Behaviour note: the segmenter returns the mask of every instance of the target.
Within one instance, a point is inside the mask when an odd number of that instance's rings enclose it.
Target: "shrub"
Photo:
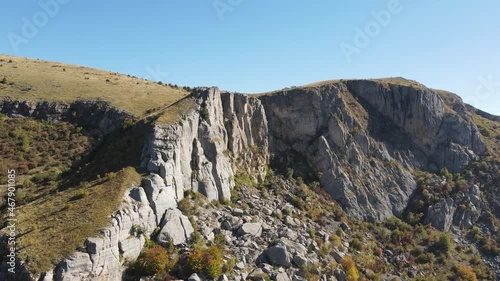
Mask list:
[[[443,254],[446,256],[448,256],[452,246],[451,238],[449,234],[447,233],[442,233],[439,238],[439,239],[434,245],[434,252],[438,254]]]
[[[211,246],[206,249],[200,250],[196,250],[188,254],[187,261],[187,265],[190,272],[195,273],[199,273],[201,272],[205,274],[210,278],[214,279],[222,274],[223,255],[221,250],[216,246]]]
[[[223,256],[221,251],[219,248],[212,246],[207,249],[205,256],[205,263],[206,261],[205,269],[204,271],[206,275],[214,279],[222,274],[222,262],[223,264],[222,256]]]
[[[26,198],[26,194],[27,195],[25,191],[23,190],[25,189],[17,189],[16,192],[16,199],[20,202],[24,202]]]
[[[306,280],[320,280],[321,276],[317,273],[319,273],[318,269],[321,267],[320,264],[316,263],[307,263],[302,269],[302,271]]]
[[[214,245],[222,251],[224,251],[226,247],[226,240],[225,236],[221,233],[217,233],[215,236],[214,241]]]
[[[382,248],[378,247],[374,250],[374,254],[378,257],[382,257],[383,256],[383,252]]]
[[[134,125],[135,121],[131,118],[128,118],[124,120],[121,126],[123,128],[121,129],[126,129],[130,128]]]
[[[82,199],[89,196],[90,194],[91,193],[87,190],[83,190],[81,191],[77,194],[71,197],[70,200],[73,201]]]
[[[441,171],[441,176],[447,179],[451,179],[452,178],[452,174],[449,172],[447,168],[443,168]]]
[[[231,273],[234,269],[236,265],[237,261],[238,260],[234,257],[233,257],[229,259],[223,267],[223,272],[226,273]]]
[[[134,236],[139,236],[146,233],[146,229],[145,228],[135,224],[131,227],[131,234],[136,235]]]
[[[34,187],[36,185],[30,180],[32,179],[27,178],[29,179],[27,179],[24,181],[22,186],[27,189],[28,188]]]
[[[420,264],[426,264],[431,263],[433,262],[435,257],[434,256],[432,253],[422,253],[415,257],[415,261]]]
[[[196,251],[196,250],[201,249],[204,245],[203,238],[200,232],[198,231],[194,231],[191,235],[190,239],[192,249]],[[197,229],[197,227],[192,227],[195,229]]]
[[[117,177],[115,176],[118,175],[114,172],[108,172],[110,173],[106,173],[106,176],[107,180],[111,180]]]
[[[363,244],[359,239],[355,238],[350,242],[350,247],[354,250],[361,251],[363,248]]]
[[[209,112],[207,108],[205,107],[203,107],[200,111],[200,116],[203,120],[208,121],[209,121]]]
[[[470,264],[476,266],[480,264],[481,263],[481,259],[480,255],[474,255],[469,261]]]
[[[345,256],[340,262],[346,274],[347,278],[348,281],[357,281],[359,278],[359,274],[356,266],[351,256]]]
[[[486,254],[494,256],[500,254],[500,248],[496,243],[494,240],[489,237],[487,238],[482,238],[480,242],[480,250]]]
[[[481,235],[479,227],[475,226],[473,226],[469,232],[468,234],[471,240],[472,239],[473,241],[477,241],[481,238],[480,233]]]
[[[184,215],[189,216],[194,215],[194,209],[191,204],[189,198],[185,197],[183,199],[178,202],[178,208]]]
[[[189,253],[187,257],[187,266],[189,271],[193,273],[199,273],[203,271],[204,265],[204,252],[201,250],[196,250],[194,251]]]
[[[156,245],[149,248],[147,248],[137,261],[137,266],[139,267],[139,271],[145,275],[152,275],[157,274],[165,270],[168,264],[168,257],[166,252],[164,248],[159,245]]]
[[[477,278],[475,273],[471,267],[465,266],[458,266],[455,270],[455,279],[453,280],[462,281],[477,281]]]
[[[333,234],[330,236],[330,240],[333,246],[338,247],[341,245],[341,239],[338,235],[334,234]]]

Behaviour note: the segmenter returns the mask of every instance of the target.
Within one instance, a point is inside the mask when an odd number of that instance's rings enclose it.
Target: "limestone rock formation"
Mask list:
[[[234,172],[235,168],[230,153],[235,160],[239,156],[246,157],[245,153],[250,153],[249,148],[254,146],[258,148],[262,157],[261,162],[252,163],[255,174],[262,178],[265,173],[264,167],[268,157],[267,132],[267,123],[263,113],[263,108],[258,100],[250,99],[244,96],[228,93],[222,95],[218,89],[200,89],[192,94],[197,99],[198,107],[177,124],[156,124],[142,152],[143,165],[149,172],[160,175],[166,186],[174,190],[175,200],[182,200],[184,191],[191,190],[202,193],[210,200],[220,200],[230,198],[230,189],[234,184]]]
[[[221,200],[230,198],[230,189],[234,184],[234,174],[237,167],[235,159],[240,159],[242,169],[255,175],[256,179],[263,179],[268,158],[267,121],[260,101],[241,95],[230,93],[221,94],[217,88],[203,88],[196,91],[191,95],[198,106],[187,114],[179,123],[171,124],[158,123],[152,128],[143,148],[141,165],[150,174],[143,179],[142,187],[131,187],[124,198],[124,202],[120,208],[112,217],[112,225],[101,231],[101,236],[87,238],[86,247],[59,263],[53,273],[42,274],[46,280],[121,280],[124,260],[135,260],[144,247],[144,238],[133,229],[141,229],[147,237],[159,226],[160,230],[158,240],[161,244],[171,240],[175,245],[186,243],[193,231],[191,223],[177,208],[177,202],[183,198],[185,191],[200,192],[210,200]],[[22,102],[2,103],[2,110],[52,120],[60,120],[73,116],[68,109],[80,106],[90,106],[90,110],[96,110],[96,104],[78,104],[74,105]],[[100,122],[93,119],[86,120],[87,124],[111,133],[128,115],[119,115],[118,111],[103,111],[97,115],[102,118]],[[77,112],[87,112],[86,108]]]
[[[258,97],[264,106],[268,121],[270,150],[275,156],[272,162],[273,166],[293,169],[297,176],[320,181],[323,188],[346,209],[351,216],[372,221],[380,221],[395,215],[401,215],[407,205],[411,195],[416,188],[416,184],[410,171],[415,168],[436,172],[445,167],[454,172],[460,171],[485,151],[485,146],[474,123],[466,113],[449,110],[436,92],[423,86],[406,86],[368,80],[348,80],[312,87],[292,89]]]
[[[194,230],[188,218],[181,213],[178,209],[168,209],[165,214],[161,225],[161,229],[158,238],[158,243],[165,245],[170,241],[175,245],[185,244],[190,238]]]
[[[27,100],[23,101],[0,99],[0,112],[6,113],[10,115],[15,115],[28,117],[55,122],[58,121],[65,121],[77,124],[86,128],[89,132],[93,132],[101,137],[110,133],[119,128],[124,120],[133,116],[128,113],[111,107],[109,103],[104,101],[76,101],[71,103],[40,101],[31,101]]]
[[[429,207],[424,223],[426,224],[430,224],[437,229],[444,231],[448,231],[452,225],[462,229],[470,229],[479,218],[481,214],[482,205],[480,195],[481,193],[477,185],[473,185],[465,192],[458,195],[456,199],[449,198],[443,199],[439,202]]]

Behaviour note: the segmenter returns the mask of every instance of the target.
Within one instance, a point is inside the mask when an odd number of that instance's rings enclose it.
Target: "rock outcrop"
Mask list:
[[[121,209],[112,215],[112,222],[111,226],[101,231],[100,236],[88,238],[85,243],[85,248],[81,249],[68,258],[62,261],[55,269],[54,280],[68,280],[72,281],[83,280],[121,280],[124,260],[135,260],[142,250],[145,241],[143,235],[138,234],[136,229],[143,229],[145,234],[149,236],[156,226],[156,218],[142,187],[132,187],[129,192],[124,197],[124,202]]]
[[[440,96],[435,92],[422,86],[405,86],[370,80],[353,80],[336,82],[315,87],[297,88],[259,97],[265,109],[269,126],[270,150],[274,156],[273,167],[292,168],[297,176],[320,181],[323,188],[346,209],[351,216],[372,221],[380,221],[395,215],[401,215],[417,186],[410,171],[415,167],[435,172],[445,167],[454,172],[460,171],[485,151],[485,147],[474,124],[465,112],[452,112],[446,108]]]
[[[184,244],[189,240],[194,230],[187,216],[184,216],[180,210],[176,209],[168,209],[165,213],[162,223],[160,232],[158,236],[158,243],[165,245],[170,241],[175,245],[179,245]]]
[[[110,133],[119,128],[126,118],[132,118],[131,114],[117,109],[111,106],[110,103],[103,101],[77,101],[69,103],[59,102],[37,101],[16,101],[5,99],[0,99],[0,112],[13,116],[21,116],[34,118],[53,122],[64,121],[77,124],[85,128],[91,134],[97,137],[101,137]]]
[[[156,124],[143,150],[142,165],[151,173],[159,175],[163,180],[165,185],[173,190],[176,200],[181,200],[185,191],[190,190],[201,193],[211,200],[221,200],[230,198],[230,189],[234,184],[235,163],[238,158],[248,160],[252,153],[250,147],[255,147],[259,152],[258,161],[242,161],[253,165],[246,168],[248,173],[253,173],[261,179],[265,174],[265,167],[268,157],[267,130],[267,123],[263,109],[259,101],[245,96],[231,93],[222,94],[215,88],[196,90],[193,95],[197,102],[197,108],[188,114],[177,124]]]
[[[245,171],[253,173],[257,179],[265,178],[265,168],[269,158],[267,139],[267,121],[260,101],[242,95],[231,93],[222,94],[215,88],[196,90],[191,97],[196,106],[177,123],[173,124],[156,123],[146,141],[142,155],[142,166],[149,174],[143,179],[142,186],[134,186],[125,194],[124,202],[118,211],[112,215],[111,226],[102,230],[99,237],[89,237],[85,243],[86,246],[61,262],[54,271],[42,274],[44,280],[93,280],[121,280],[125,261],[137,259],[144,246],[145,241],[143,235],[149,236],[155,229],[159,228],[158,243],[165,243],[171,241],[176,245],[187,243],[194,230],[189,220],[177,208],[177,202],[183,198],[185,191],[200,192],[210,200],[222,200],[230,198],[230,190],[234,185],[234,176],[239,162]],[[26,111],[29,106],[22,103],[8,106],[16,108],[15,112],[30,116],[40,117],[40,110]],[[54,112],[50,120],[61,120],[66,112],[58,105],[46,112]],[[259,235],[260,229],[250,224],[246,229],[253,235]],[[108,121],[93,125],[104,130],[110,130]]]
[[[428,208],[427,215],[424,221],[425,224],[430,224],[437,229],[444,231],[448,231],[453,225],[461,229],[467,229],[471,228],[481,215],[482,205],[480,197],[481,193],[477,185],[473,185],[465,191],[457,195],[456,198],[446,198],[433,205]]]

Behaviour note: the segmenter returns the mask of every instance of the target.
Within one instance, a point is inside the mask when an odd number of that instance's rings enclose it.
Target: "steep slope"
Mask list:
[[[354,217],[379,222],[394,215],[401,215],[417,186],[410,172],[416,168],[433,172],[446,168],[453,172],[459,172],[485,152],[486,148],[475,125],[465,111],[449,113],[438,93],[421,85],[408,85],[390,80],[346,80],[297,88],[260,96],[269,122],[270,149],[275,156],[273,165],[279,168],[288,167],[294,169],[296,174],[309,179],[319,179],[323,187]]]

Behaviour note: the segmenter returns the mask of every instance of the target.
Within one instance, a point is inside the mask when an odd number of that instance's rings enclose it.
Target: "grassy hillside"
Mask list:
[[[10,97],[15,100],[43,100],[68,102],[78,100],[109,100],[113,106],[131,113],[139,118],[149,110],[166,106],[175,102],[189,94],[188,88],[182,88],[161,84],[131,76],[79,66],[33,59],[0,55],[0,97]]]

